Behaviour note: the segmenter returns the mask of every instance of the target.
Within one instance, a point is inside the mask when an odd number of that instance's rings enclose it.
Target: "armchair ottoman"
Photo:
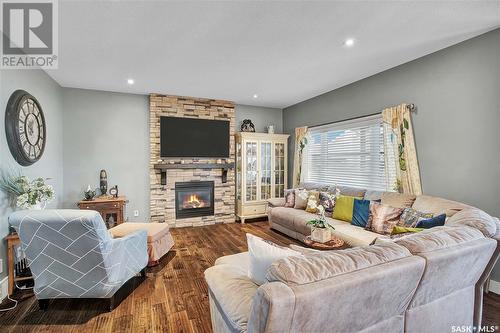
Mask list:
[[[147,236],[148,267],[150,267],[158,265],[160,259],[171,249],[174,244],[174,242],[167,223],[136,223],[128,222],[117,225],[109,230],[113,238],[117,238],[124,237],[139,230],[146,230]]]

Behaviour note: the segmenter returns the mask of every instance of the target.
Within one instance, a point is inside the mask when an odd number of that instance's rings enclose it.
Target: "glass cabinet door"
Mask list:
[[[272,146],[271,142],[260,142],[260,162],[261,166],[260,173],[260,200],[265,200],[271,198],[271,193],[272,195],[271,189],[272,183],[271,179],[272,175],[272,165],[271,167],[272,159]]]
[[[245,182],[245,197],[246,201],[253,201],[257,199],[257,142],[246,141],[244,145],[245,153]]]
[[[284,143],[275,143],[274,146],[274,197],[284,197],[285,181],[285,150],[284,152],[285,147]]]

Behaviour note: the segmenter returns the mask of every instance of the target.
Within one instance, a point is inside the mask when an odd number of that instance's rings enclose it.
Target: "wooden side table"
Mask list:
[[[101,215],[106,224],[107,228],[111,228],[116,225],[120,224],[124,222],[124,213],[126,205],[128,201],[125,196],[121,196],[117,198],[112,197],[96,198],[92,200],[82,200],[77,204],[80,209],[93,210],[98,211]]]
[[[7,244],[7,254],[8,276],[8,295],[10,296],[14,291],[15,283],[18,281],[29,280],[33,278],[32,276],[16,276],[15,273],[15,254],[14,256],[15,247],[20,245],[21,241],[17,233],[12,233],[5,237]]]

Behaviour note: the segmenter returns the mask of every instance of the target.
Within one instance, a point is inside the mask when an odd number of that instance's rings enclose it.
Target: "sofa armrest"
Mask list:
[[[269,207],[283,207],[285,204],[285,198],[272,198],[267,200]]]
[[[260,286],[253,300],[247,327],[249,332],[287,332],[291,331],[296,299],[295,294],[291,288],[285,284],[280,282],[271,282]]]
[[[117,238],[111,240],[111,247],[110,252],[106,251],[104,260],[109,274],[110,281],[125,281],[139,272],[146,267],[148,262],[147,243],[147,230],[139,230],[123,237]]]

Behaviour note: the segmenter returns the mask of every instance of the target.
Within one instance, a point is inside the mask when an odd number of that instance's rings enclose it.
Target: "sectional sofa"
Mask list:
[[[392,192],[372,191],[364,189],[345,186],[337,186],[341,194],[364,198],[370,200],[381,200],[382,202],[395,207],[404,207],[409,205],[416,210],[425,213],[439,214],[444,213],[450,216],[459,211],[470,206],[465,204],[441,198],[424,195],[418,196],[408,195],[404,195]],[[304,210],[284,207],[286,201],[282,198],[277,198],[269,200],[268,217],[271,228],[281,232],[293,238],[303,242],[306,236],[309,236],[311,231],[310,227],[306,225],[307,221],[318,217],[316,214],[310,213]],[[381,235],[350,224],[345,222],[327,217],[327,221],[335,227],[334,235],[343,239],[352,246],[361,246],[370,244]],[[335,189],[325,185],[313,183],[304,183],[299,186],[308,190],[329,191],[334,193]]]
[[[274,262],[267,272],[267,283],[257,286],[247,276],[249,261],[247,252],[218,258],[214,266],[206,270],[205,277],[208,284],[212,325],[215,332],[416,332],[447,332],[480,323],[483,285],[498,258],[500,239],[500,223],[498,219],[467,205],[439,198],[419,196],[412,205],[421,211],[446,212],[451,216],[445,225],[393,240],[385,238],[341,221],[332,221],[339,235],[354,247],[345,250],[318,252],[306,252],[301,256],[291,257]],[[283,203],[273,201],[269,213],[271,227],[300,240],[309,233],[303,225],[310,218],[305,211],[283,207]]]

